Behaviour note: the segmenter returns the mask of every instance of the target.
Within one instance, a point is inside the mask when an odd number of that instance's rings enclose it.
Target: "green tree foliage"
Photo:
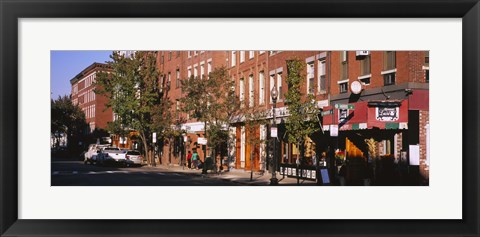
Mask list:
[[[301,90],[302,81],[306,78],[304,75],[305,62],[295,59],[287,61],[287,66],[288,74],[286,79],[288,86],[288,91],[285,95],[285,97],[288,102],[288,107],[287,109],[290,115],[286,121],[286,127],[288,134],[288,140],[300,147],[300,156],[301,162],[303,162],[304,150],[304,142],[306,137],[316,132],[320,129],[315,121],[316,111],[315,100],[314,96],[309,93],[304,100]]]
[[[131,57],[125,57],[117,52],[114,52],[111,56],[112,61],[108,62],[109,67],[111,68],[111,72],[101,72],[97,74],[96,88],[95,93],[102,94],[108,98],[107,107],[111,107],[115,115],[115,121],[109,125],[110,131],[122,135],[126,134],[130,131],[137,131],[146,153],[147,160],[150,165],[155,165],[153,154],[154,145],[152,139],[152,133],[157,131],[157,137],[160,138],[170,129],[171,119],[171,103],[165,93],[169,90],[160,90],[158,83],[161,74],[156,67],[156,54],[153,52],[138,51]]]
[[[239,113],[240,104],[239,100],[234,91],[234,83],[229,77],[227,69],[223,67],[213,69],[207,79],[191,78],[182,80],[182,91],[185,96],[180,99],[182,107],[182,111],[187,113],[192,118],[194,118],[204,123],[208,140],[208,145],[214,150],[224,143],[228,138],[228,127],[229,121]]]
[[[77,106],[73,104],[70,97],[71,96],[60,96],[55,100],[51,99],[51,135],[55,138],[56,142],[55,147],[58,147],[61,135],[66,135],[68,147],[70,151],[76,151],[78,147],[78,142],[83,142],[84,135],[87,128],[87,125],[84,112]]]

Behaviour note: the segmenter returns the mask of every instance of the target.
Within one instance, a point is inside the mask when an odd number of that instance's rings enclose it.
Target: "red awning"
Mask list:
[[[346,105],[324,107],[323,114],[323,122],[324,130],[329,130],[329,125],[338,125],[338,130],[346,130],[369,129],[375,128],[384,129],[408,129],[408,100],[387,100],[385,101],[374,101],[350,103]]]

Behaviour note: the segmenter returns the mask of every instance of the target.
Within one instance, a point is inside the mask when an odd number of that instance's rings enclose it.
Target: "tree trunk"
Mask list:
[[[144,133],[140,133],[140,138],[142,141],[144,148],[145,156],[147,157],[147,161],[148,165],[153,166],[154,166],[154,162],[152,160],[152,155],[150,151],[151,150],[149,146],[148,145],[147,139]]]

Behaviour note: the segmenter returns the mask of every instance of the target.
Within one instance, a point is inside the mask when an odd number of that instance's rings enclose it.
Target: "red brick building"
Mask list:
[[[96,95],[94,91],[95,87],[94,83],[96,79],[96,74],[101,71],[109,70],[108,65],[101,63],[93,63],[78,74],[73,78],[70,81],[72,87],[71,96],[72,102],[80,107],[85,114],[86,122],[90,125],[87,132],[91,133],[96,129],[106,129],[107,123],[113,121],[113,113],[111,108],[106,109],[105,104],[108,102],[106,97],[101,95]]]
[[[275,112],[277,120],[279,145],[276,152],[279,164],[294,164],[299,156],[300,148],[288,142],[285,124],[288,113],[285,97],[288,87],[286,81],[287,71],[287,61],[295,59],[305,62],[304,78],[301,88],[304,99],[309,93],[314,95],[319,114],[321,131],[312,135],[309,140],[313,153],[306,154],[308,159],[325,152],[330,156],[328,166],[335,166],[334,156],[336,151],[345,151],[348,157],[360,157],[368,163],[375,157],[391,157],[395,163],[406,162],[418,168],[419,175],[428,184],[429,148],[429,53],[422,51],[157,51],[157,63],[162,75],[159,79],[160,88],[172,102],[176,120],[172,128],[187,133],[158,142],[158,152],[162,164],[180,164],[185,154],[185,150],[197,150],[202,160],[204,156],[203,147],[197,143],[198,137],[204,137],[204,125],[181,112],[179,99],[183,97],[180,80],[192,77],[200,79],[207,78],[209,73],[217,67],[226,66],[230,76],[235,82],[235,90],[244,107],[248,107],[271,110],[273,106],[270,92],[274,85],[279,92]],[[245,125],[238,121],[231,124],[230,134],[233,139],[233,146],[229,147],[229,165],[234,168],[247,170],[264,171],[270,169],[266,143],[253,148],[248,142],[248,135],[245,130]],[[97,119],[99,109],[97,102],[102,98],[88,99],[90,88],[83,83],[100,64],[93,64],[72,80],[72,99],[78,102],[87,114],[92,109],[96,114],[88,114],[87,120],[93,128],[104,126],[111,116],[111,110]],[[271,137],[269,131],[272,118],[271,112],[267,117],[268,125],[259,126],[255,136],[266,141]],[[374,152],[368,149],[366,139],[373,139],[375,146]],[[254,149],[253,162],[250,158],[250,149]]]
[[[190,151],[196,150],[203,162],[205,156],[203,146],[197,143],[198,137],[204,137],[204,123],[191,119],[187,114],[180,112],[180,103],[179,99],[183,97],[181,89],[181,80],[192,77],[199,79],[205,79],[214,68],[225,66],[227,62],[227,51],[159,51],[157,54],[157,60],[159,69],[162,74],[160,80],[161,90],[167,90],[165,95],[172,101],[172,110],[175,114],[176,122],[171,126],[178,131],[186,131],[186,134],[167,139],[158,143],[160,153],[161,163],[175,165],[181,163],[185,156],[185,150]],[[187,142],[184,141],[186,135]]]
[[[424,183],[428,183],[428,169],[429,91],[429,53],[422,51],[336,51],[328,53],[327,59],[328,71],[332,72],[326,77],[331,81],[330,96],[331,105],[323,110],[332,112],[323,116],[323,129],[331,135],[335,132],[338,143],[336,149],[345,150],[347,155],[363,157],[370,160],[374,158],[367,149],[365,139],[374,138],[376,147],[375,156],[380,157],[389,157],[397,164],[402,162],[419,167],[418,171]]]

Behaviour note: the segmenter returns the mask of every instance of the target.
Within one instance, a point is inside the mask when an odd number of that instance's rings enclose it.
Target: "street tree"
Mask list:
[[[115,117],[114,122],[110,124],[109,129],[115,133],[124,135],[131,131],[135,131],[143,145],[145,156],[149,165],[155,166],[153,136],[153,132],[157,132],[157,137],[160,137],[167,132],[171,123],[171,102],[165,94],[165,90],[161,90],[161,85],[158,84],[161,74],[158,69],[156,63],[156,52],[138,51],[129,57],[127,57],[115,51],[110,57],[112,61],[107,62],[112,71],[97,73],[96,86],[95,93],[101,94],[107,97],[107,107],[111,107]]]
[[[67,146],[70,151],[76,151],[78,147],[78,142],[84,142],[84,132],[87,127],[86,119],[84,113],[79,106],[73,104],[70,96],[64,95],[66,96],[60,96],[55,100],[51,99],[51,134],[54,138],[55,142],[54,146],[58,148],[61,137],[66,136],[67,140]]]
[[[286,126],[289,142],[293,143],[300,148],[300,156],[299,158],[301,163],[305,163],[304,156],[305,151],[304,146],[305,139],[320,129],[318,125],[315,121],[317,110],[314,97],[311,93],[304,97],[304,95],[301,91],[301,86],[302,82],[305,78],[303,74],[305,66],[303,61],[296,59],[287,61],[287,66],[288,74],[286,79],[288,86],[288,90],[285,96],[288,106],[287,108],[289,115],[286,120]]]
[[[228,124],[234,117],[238,115],[240,107],[240,102],[234,91],[234,81],[229,78],[228,71],[225,67],[216,68],[205,78],[196,78],[192,77],[182,80],[182,91],[185,96],[180,99],[182,111],[186,113],[192,118],[194,118],[204,123],[205,133],[205,138],[207,138],[207,145],[211,148],[210,152],[215,155],[217,150],[228,140]]]

